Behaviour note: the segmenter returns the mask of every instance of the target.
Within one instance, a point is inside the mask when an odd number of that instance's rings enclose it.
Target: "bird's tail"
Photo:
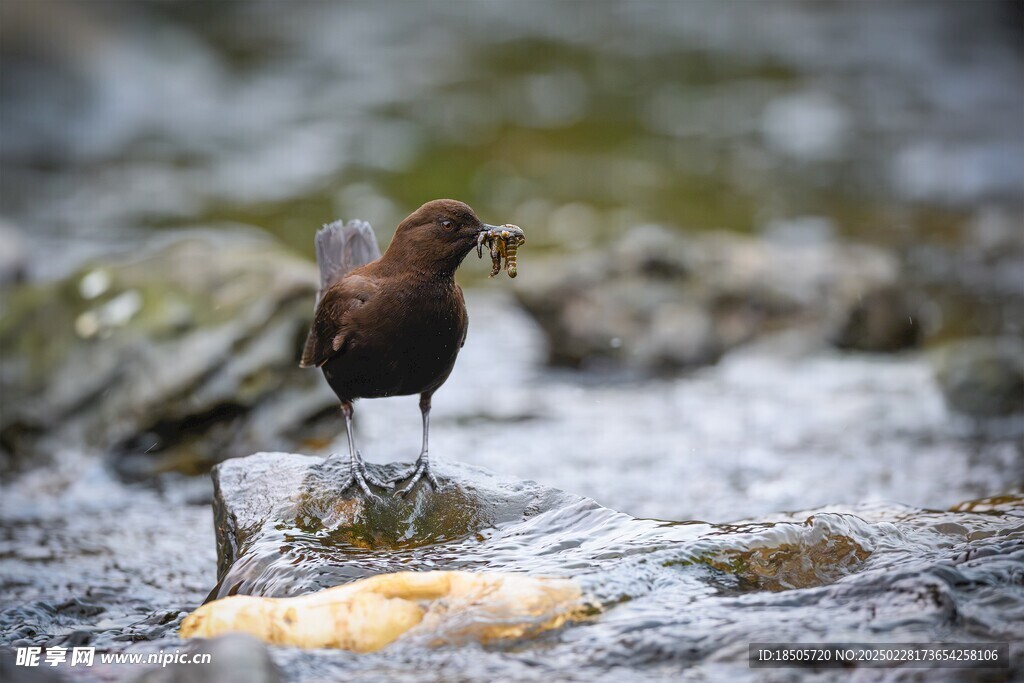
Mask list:
[[[380,258],[381,254],[375,235],[369,223],[357,220],[351,220],[346,223],[340,220],[325,225],[315,234],[315,250],[320,273],[320,282],[314,307],[314,312],[325,290],[354,269]],[[311,328],[305,343],[300,367],[311,367],[314,353],[315,337]]]
[[[326,225],[316,233],[315,240],[316,255],[320,273],[320,287],[317,296],[317,304],[322,292],[353,269],[380,258],[381,253],[372,227],[366,221],[351,220],[346,223],[339,220]]]

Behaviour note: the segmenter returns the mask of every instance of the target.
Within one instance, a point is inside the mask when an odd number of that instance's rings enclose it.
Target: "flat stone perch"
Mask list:
[[[404,499],[382,490],[380,500],[366,499],[357,490],[339,491],[347,473],[347,460],[282,453],[263,453],[227,461],[214,468],[214,507],[218,560],[218,583],[208,600],[239,594],[278,598],[301,595],[370,576],[408,570],[411,552],[429,568],[474,569],[473,553],[457,551],[459,543],[477,544],[495,527],[524,520],[545,511],[581,502],[595,506],[594,502],[528,481],[500,477],[478,468],[442,460],[431,462],[442,487],[438,492],[421,483]],[[385,480],[404,470],[408,464],[366,464],[371,473]]]

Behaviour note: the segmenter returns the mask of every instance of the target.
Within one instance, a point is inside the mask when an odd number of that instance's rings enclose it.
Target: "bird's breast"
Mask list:
[[[398,292],[390,299],[382,301],[378,310],[373,311],[374,322],[381,327],[379,336],[399,352],[399,357],[408,359],[412,362],[445,361],[452,360],[457,353],[465,334],[468,319],[462,294],[457,288],[432,285],[409,286]]]
[[[373,298],[354,313],[351,330],[353,341],[325,367],[331,385],[339,395],[368,398],[419,393],[434,390],[446,380],[453,367],[464,337],[468,319],[460,290],[435,286],[407,287],[393,289]]]

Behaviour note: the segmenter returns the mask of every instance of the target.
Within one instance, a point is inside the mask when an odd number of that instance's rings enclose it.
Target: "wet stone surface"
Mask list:
[[[441,461],[433,468],[442,488],[436,492],[422,482],[404,499],[382,488],[377,499],[368,499],[353,489],[340,493],[349,469],[346,456],[323,458],[281,453],[264,453],[225,462],[214,470],[214,514],[216,522],[219,582],[211,597],[239,594],[288,597],[362,577],[405,569],[405,559],[391,550],[430,553],[435,547],[472,538],[477,543],[483,531],[584,499],[530,482],[501,478],[473,466]],[[280,572],[280,568],[295,561],[315,561],[318,555],[323,570],[306,576]],[[368,471],[386,481],[408,467],[395,463],[388,465],[368,464]],[[281,541],[278,548],[267,542],[270,536]]]

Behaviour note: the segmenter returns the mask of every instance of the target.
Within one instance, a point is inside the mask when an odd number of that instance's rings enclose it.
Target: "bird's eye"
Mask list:
[[[442,219],[441,222],[442,227],[446,230],[451,230],[453,227],[453,222],[450,220],[446,219]]]

